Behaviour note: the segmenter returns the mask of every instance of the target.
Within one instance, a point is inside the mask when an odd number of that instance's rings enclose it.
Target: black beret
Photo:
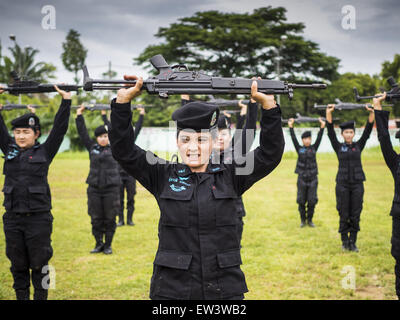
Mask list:
[[[398,132],[397,130],[395,137],[396,139],[400,139],[400,129]]]
[[[102,125],[98,127],[97,127],[94,132],[96,137],[97,137],[103,134],[108,133],[108,127],[106,125]]]
[[[301,136],[302,139],[309,137],[311,137],[311,131],[305,131]]]
[[[176,110],[172,115],[172,119],[176,121],[177,123],[178,130],[187,129],[191,129],[195,131],[208,130],[216,127],[218,121],[219,115],[219,108],[215,105],[197,101],[188,103]]]
[[[355,131],[355,122],[353,121],[348,121],[346,122],[345,122],[339,125],[339,128],[340,126],[342,132],[347,129],[351,129]]]
[[[229,129],[230,127],[230,119],[224,115],[220,115],[218,119],[218,129]]]
[[[38,117],[35,114],[31,113],[27,113],[11,121],[12,129],[19,128],[31,128],[35,131],[40,129],[40,121]]]

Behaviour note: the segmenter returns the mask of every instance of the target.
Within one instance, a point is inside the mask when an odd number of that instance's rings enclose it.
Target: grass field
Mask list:
[[[246,212],[242,254],[244,271],[249,289],[245,299],[395,299],[394,280],[394,260],[390,254],[391,222],[389,212],[393,195],[393,179],[383,160],[379,147],[363,151],[363,164],[367,179],[365,186],[364,207],[361,217],[361,230],[358,241],[359,253],[342,253],[338,231],[338,214],[335,208],[335,176],[338,167],[335,154],[318,154],[319,176],[318,202],[314,221],[317,227],[300,229],[296,200],[295,154],[287,152],[278,168],[270,175],[252,187],[244,196]],[[152,265],[158,242],[157,229],[159,212],[155,199],[139,184],[134,217],[135,227],[118,227],[113,244],[114,255],[109,256],[88,254],[94,245],[87,208],[86,186],[85,181],[88,172],[89,162],[87,153],[64,153],[57,156],[50,168],[49,179],[52,192],[54,222],[52,240],[54,255],[50,262],[56,271],[56,288],[49,291],[49,299],[148,299]],[[5,255],[4,232],[0,237],[0,299],[15,299],[9,261]],[[347,265],[355,269],[356,289],[344,289],[342,283]]]

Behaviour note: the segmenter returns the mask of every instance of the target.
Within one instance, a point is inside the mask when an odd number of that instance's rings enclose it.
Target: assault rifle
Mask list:
[[[200,71],[190,71],[186,65],[181,64],[170,66],[166,61],[163,56],[159,54],[152,57],[150,61],[153,66],[160,73],[156,76],[153,76],[148,79],[143,81],[142,89],[146,90],[149,94],[158,94],[160,98],[167,98],[170,94],[251,94],[251,89],[252,79],[215,77],[210,76]],[[307,89],[325,89],[327,84],[304,84],[288,83],[284,81],[266,80],[254,80],[258,82],[258,91],[267,94],[287,94],[290,100],[293,96],[294,89],[302,88]],[[94,79],[90,78],[87,67],[83,66],[84,81],[83,86],[85,91],[102,90],[116,90],[126,87],[126,85],[135,85],[137,80],[114,80]]]
[[[387,102],[394,101],[392,102],[400,101],[400,88],[398,83],[396,83],[395,79],[392,77],[388,77],[387,81],[391,88],[386,94],[386,96],[385,101],[389,101]],[[365,99],[371,99],[380,97],[383,95],[367,96],[360,96],[356,87],[353,88],[354,91],[356,100],[359,101]]]
[[[340,99],[336,98],[335,101],[335,110],[348,110],[365,109],[365,107],[366,105],[371,106],[371,104],[359,104],[346,102],[342,102]],[[317,109],[326,109],[327,107],[327,105],[320,105],[314,104],[314,108]],[[393,106],[391,105],[383,105],[386,106]]]
[[[296,113],[296,118],[294,118],[294,122],[298,124],[307,123],[319,122],[319,118],[318,118],[303,116],[299,113]],[[282,119],[283,124],[284,123],[288,123],[289,119]],[[326,121],[327,120],[323,117],[320,118],[324,121]],[[335,118],[334,121],[339,120],[338,118]]]
[[[27,106],[29,105],[24,104],[14,104],[8,103],[4,105],[3,104],[2,110],[8,110],[23,109],[27,109]],[[37,105],[30,105],[33,108],[37,109],[38,108],[45,107],[47,106]]]

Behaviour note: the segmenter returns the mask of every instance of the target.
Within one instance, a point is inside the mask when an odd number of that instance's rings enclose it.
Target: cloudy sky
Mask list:
[[[318,43],[322,51],[341,59],[340,71],[360,72],[373,74],[379,73],[383,60],[392,60],[395,53],[400,53],[400,38],[399,34],[400,20],[400,0],[338,0],[334,1],[322,0],[246,0],[116,0],[72,0],[66,1],[44,0],[0,0],[0,37],[3,47],[3,54],[8,54],[8,47],[12,45],[9,35],[14,33],[20,46],[29,45],[40,50],[38,58],[52,63],[57,66],[57,78],[65,82],[71,82],[74,76],[63,68],[60,57],[62,52],[61,44],[64,40],[69,29],[73,28],[81,33],[81,40],[88,51],[87,64],[92,77],[99,77],[108,67],[108,62],[112,60],[112,69],[118,72],[120,76],[124,73],[134,73],[146,76],[146,72],[133,65],[133,60],[146,46],[161,41],[153,36],[161,26],[165,27],[182,17],[189,16],[198,11],[213,10],[228,12],[250,12],[257,8],[267,6],[284,6],[287,10],[288,22],[303,22],[306,26],[304,37]],[[45,15],[41,11],[45,5],[53,5],[56,12],[56,29],[46,30],[42,28],[42,20]],[[342,8],[347,5],[351,5],[355,8],[356,20],[356,30],[345,30],[342,26],[343,13]]]

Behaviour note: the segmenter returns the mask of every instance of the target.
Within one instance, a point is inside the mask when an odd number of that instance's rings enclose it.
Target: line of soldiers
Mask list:
[[[361,159],[361,154],[372,131],[374,120],[374,109],[366,106],[369,113],[369,117],[361,138],[357,141],[353,141],[355,134],[355,121],[350,121],[340,124],[341,134],[345,142],[339,142],[333,127],[332,114],[336,106],[332,104],[327,106],[326,115],[326,119],[328,131],[328,136],[332,146],[338,158],[339,164],[338,172],[336,176],[336,206],[340,216],[339,229],[341,236],[343,250],[349,250],[355,252],[359,251],[356,245],[357,235],[360,230],[360,218],[363,202],[365,175],[362,168]],[[320,118],[321,128],[315,143],[311,146],[311,132],[307,131],[302,134],[303,146],[300,146],[295,136],[293,128],[294,119],[293,118],[288,121],[291,137],[296,150],[299,155],[295,172],[298,174],[298,183],[297,181],[298,193],[297,199],[301,220],[301,227],[305,227],[305,220],[307,219],[309,225],[315,227],[312,221],[315,205],[318,201],[317,194],[318,179],[317,176],[318,172],[316,158],[316,153],[322,138],[325,122]],[[305,206],[307,202],[307,213]]]
[[[94,252],[112,253],[111,243],[115,230],[115,217],[118,213],[120,180],[118,163],[126,173],[139,181],[156,199],[161,212],[158,230],[159,240],[150,287],[150,298],[155,299],[243,299],[247,287],[241,264],[240,243],[243,225],[241,219],[244,214],[242,196],[253,184],[266,176],[277,167],[281,160],[285,144],[282,129],[280,108],[272,96],[258,92],[256,80],[252,85],[245,128],[250,130],[250,139],[247,131],[231,136],[228,117],[220,116],[218,106],[198,101],[187,102],[173,113],[172,118],[177,124],[176,142],[183,163],[163,161],[149,151],[145,151],[135,144],[137,134],[132,126],[131,101],[140,94],[143,80],[135,76],[125,76],[129,80],[137,80],[134,87],[120,89],[111,103],[111,122],[95,129],[96,143],[90,140],[82,114],[83,108],[78,110],[76,122],[80,136],[90,154],[91,167],[88,178],[88,208],[96,241]],[[11,121],[14,138],[10,137],[0,113],[0,147],[5,155],[4,172],[4,204],[6,211],[3,217],[7,255],[10,260],[17,299],[29,299],[30,269],[34,288],[34,299],[46,299],[48,291],[42,280],[49,274],[43,270],[52,256],[51,240],[52,224],[50,189],[47,180],[48,169],[67,131],[72,95],[55,87],[63,99],[54,121],[54,127],[43,144],[37,142],[40,132],[40,121],[34,114],[27,114]],[[354,143],[354,122],[341,125],[344,143],[339,143],[333,129],[331,114],[335,106],[327,108],[328,135],[339,160],[336,191],[343,245],[356,252],[355,242],[359,226],[359,217],[362,207],[364,173],[361,166],[361,154],[372,128],[374,110],[370,109],[370,117],[361,139]],[[317,171],[315,157],[319,143],[311,145],[309,133],[303,136],[304,147],[297,146],[299,162],[296,170],[299,174],[299,207],[302,219],[313,227],[312,218],[316,202]],[[398,190],[397,186],[400,158],[388,143],[387,121],[388,115],[378,109],[382,99],[374,99],[374,108],[377,115],[378,133],[385,159],[392,171],[396,182],[395,197],[392,210],[393,220],[392,253],[396,260],[396,289],[399,296],[399,247]],[[249,152],[254,137],[257,109],[257,102],[261,105],[260,146]],[[244,174],[238,174],[250,164],[252,170]],[[106,143],[106,132],[111,143]],[[304,168],[310,174],[303,174]]]

